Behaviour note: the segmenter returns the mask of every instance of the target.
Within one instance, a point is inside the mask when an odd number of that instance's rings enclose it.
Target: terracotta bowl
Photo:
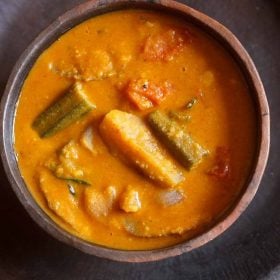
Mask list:
[[[87,253],[112,260],[132,262],[144,262],[157,260],[182,254],[205,244],[223,233],[242,213],[253,198],[257,190],[264,171],[268,156],[270,135],[269,126],[269,110],[263,86],[254,64],[245,49],[232,33],[219,23],[205,15],[182,4],[167,0],[150,1],[146,0],[128,1],[117,1],[111,0],[97,1],[93,0],[76,7],[60,17],[39,35],[21,56],[14,68],[7,85],[1,104],[1,154],[5,170],[11,185],[19,199],[33,219],[45,230],[54,237]],[[67,232],[54,223],[38,205],[29,192],[20,173],[13,145],[13,135],[14,117],[17,103],[24,80],[39,55],[59,37],[68,30],[87,19],[103,13],[126,8],[140,8],[158,10],[176,15],[197,26],[215,38],[232,56],[238,64],[248,83],[257,114],[258,144],[253,167],[247,181],[234,205],[215,224],[202,234],[190,240],[171,247],[161,249],[138,251],[129,251],[112,249],[89,243]]]

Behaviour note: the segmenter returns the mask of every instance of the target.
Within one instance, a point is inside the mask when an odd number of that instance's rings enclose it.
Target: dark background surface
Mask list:
[[[229,230],[220,237],[203,247],[178,257],[152,263],[142,264],[131,264],[114,262],[87,255],[59,242],[48,235],[33,222],[19,202],[10,187],[1,165],[0,172],[0,280],[25,279],[136,279],[235,279],[280,279],[280,165],[278,161],[279,156],[280,130],[280,1],[266,0],[187,0],[181,1],[205,13],[221,22],[237,36],[251,55],[258,69],[266,90],[271,112],[271,152],[267,168],[259,190],[255,198],[247,210]],[[35,37],[38,33],[62,13],[84,1],[76,0],[0,0],[0,94],[2,94],[9,75],[13,66],[21,53]]]

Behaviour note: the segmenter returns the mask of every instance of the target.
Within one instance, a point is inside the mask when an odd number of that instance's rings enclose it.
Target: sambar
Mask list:
[[[24,179],[35,199],[51,218],[68,231],[89,241],[109,247],[129,250],[159,248],[178,243],[200,233],[222,215],[234,202],[249,174],[256,147],[256,118],[248,87],[238,67],[229,54],[213,39],[192,25],[168,15],[151,11],[137,10],[125,10],[102,15],[86,21],[64,34],[40,56],[25,81],[18,104],[15,121],[15,144],[20,169]],[[57,109],[63,107],[65,115]]]

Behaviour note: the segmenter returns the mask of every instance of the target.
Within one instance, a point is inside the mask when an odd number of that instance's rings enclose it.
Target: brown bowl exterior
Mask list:
[[[113,260],[131,262],[148,262],[179,255],[201,246],[217,237],[233,224],[246,208],[253,198],[257,190],[265,168],[269,152],[270,130],[269,110],[263,86],[254,64],[245,49],[234,35],[222,25],[205,15],[185,5],[169,0],[159,0],[151,1],[147,0],[125,1],[104,0],[102,1],[92,0],[78,6],[61,16],[39,35],[20,57],[12,72],[6,87],[1,103],[0,115],[1,119],[0,127],[1,131],[1,155],[4,167],[12,188],[32,218],[45,230],[54,237],[86,253]],[[90,243],[79,238],[67,232],[58,226],[38,205],[30,193],[20,173],[14,148],[13,129],[15,112],[22,85],[32,66],[40,54],[65,32],[88,18],[108,12],[127,8],[140,8],[158,10],[176,15],[197,26],[212,36],[223,45],[236,61],[249,85],[257,114],[258,136],[258,144],[253,168],[242,192],[236,202],[218,222],[202,234],[190,240],[168,248],[140,251],[129,251],[112,249]]]

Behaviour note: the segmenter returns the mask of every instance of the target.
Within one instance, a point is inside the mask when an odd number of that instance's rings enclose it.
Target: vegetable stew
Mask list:
[[[234,202],[246,181],[251,169],[256,146],[256,116],[248,87],[236,63],[223,47],[211,37],[182,19],[154,11],[136,10],[123,10],[98,16],[77,25],[58,39],[40,55],[24,82],[16,111],[14,132],[19,168],[28,188],[42,209],[59,225],[73,234],[93,243],[119,249],[136,250],[160,248],[176,244],[197,235],[213,224]]]

